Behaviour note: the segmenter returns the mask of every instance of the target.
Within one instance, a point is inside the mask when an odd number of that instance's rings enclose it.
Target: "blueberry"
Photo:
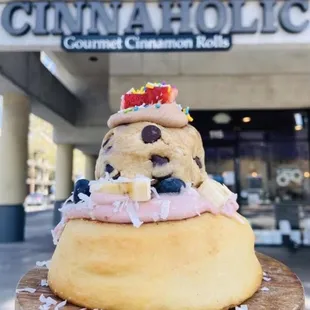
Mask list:
[[[80,179],[75,183],[74,190],[74,203],[78,203],[80,201],[80,197],[79,199],[78,194],[82,193],[88,196],[90,196],[90,194],[89,181],[85,179]]]
[[[180,179],[176,178],[170,177],[159,182],[156,188],[158,193],[180,193],[182,187],[186,187],[185,183]]]

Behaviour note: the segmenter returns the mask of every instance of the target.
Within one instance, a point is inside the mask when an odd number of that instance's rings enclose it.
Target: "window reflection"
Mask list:
[[[192,113],[196,122],[195,125],[201,134],[205,145],[206,157],[206,170],[211,177],[227,186],[238,194],[241,213],[249,220],[255,232],[259,244],[281,244],[282,240],[280,227],[283,220],[287,220],[290,224],[296,242],[302,242],[301,232],[309,226],[310,232],[310,220],[307,225],[307,219],[310,215],[310,163],[308,125],[308,112],[304,111],[234,111],[226,112],[230,117],[230,122],[226,124],[215,124],[212,119],[217,112],[202,112]],[[242,122],[245,116],[250,117],[250,122]],[[305,236],[303,242],[310,242]]]

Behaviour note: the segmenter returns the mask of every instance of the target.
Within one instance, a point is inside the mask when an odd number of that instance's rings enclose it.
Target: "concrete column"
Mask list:
[[[3,95],[2,128],[0,138],[0,243],[24,241],[25,213],[23,205],[27,194],[27,187],[26,183],[27,173],[28,143],[28,134],[30,105],[29,98],[21,94],[13,93],[7,93]]]
[[[62,205],[65,200],[70,196],[73,189],[72,175],[73,165],[73,146],[68,144],[58,144],[57,148],[56,161],[56,173],[55,177],[56,181],[55,201],[54,210],[54,225],[58,224],[61,218],[61,214],[58,210]]]
[[[85,154],[85,170],[84,175],[85,173],[85,178],[88,180],[94,180],[94,175],[96,162],[96,158],[94,156]]]

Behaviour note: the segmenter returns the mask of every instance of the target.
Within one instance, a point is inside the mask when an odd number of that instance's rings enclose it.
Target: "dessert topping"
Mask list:
[[[180,179],[171,177],[172,178],[168,178],[161,181],[159,183],[156,187],[158,193],[180,193],[182,188],[186,188],[186,184]]]
[[[79,194],[84,194],[88,196],[90,196],[89,185],[89,181],[85,179],[80,179],[75,183],[73,196],[74,198],[74,202],[77,203],[81,200],[79,196]]]
[[[143,142],[147,144],[149,143],[153,143],[157,141],[157,140],[161,138],[161,131],[157,126],[151,125],[147,125],[149,126],[144,127],[141,134]]]

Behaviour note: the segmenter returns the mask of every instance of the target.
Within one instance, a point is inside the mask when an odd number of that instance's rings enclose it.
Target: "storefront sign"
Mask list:
[[[153,3],[142,1],[134,1],[130,11],[126,11],[125,21],[119,17],[126,5],[119,1],[112,1],[109,5],[103,2],[95,1],[76,1],[72,4],[60,1],[16,2],[9,2],[2,11],[1,22],[3,29],[12,36],[24,36],[30,33],[36,36],[44,36],[53,35],[62,37],[62,47],[69,51],[124,51],[129,52],[140,51],[189,51],[228,50],[232,44],[231,36],[238,34],[253,34],[257,33],[274,34],[281,28],[288,33],[302,33],[308,26],[310,21],[306,18],[292,19],[291,11],[296,10],[302,14],[307,12],[309,8],[309,0],[287,0],[281,3],[281,7],[275,12],[276,0],[261,0],[257,16],[249,21],[243,11],[247,5],[244,0],[231,0],[226,3],[220,0],[183,1],[161,0]],[[152,19],[154,3],[160,10],[160,27],[155,27],[156,20]],[[27,17],[35,18],[33,22],[28,22]],[[16,18],[17,14],[25,19]],[[48,23],[48,19],[54,22]]]
[[[119,36],[69,36],[64,36],[62,40],[62,46],[66,51],[109,52],[143,52],[150,51],[154,52],[173,51],[217,51],[226,50],[231,47],[231,36],[227,35],[215,34],[217,35],[180,35],[176,36],[172,35],[159,36],[155,35],[147,35],[139,36],[135,35]]]

